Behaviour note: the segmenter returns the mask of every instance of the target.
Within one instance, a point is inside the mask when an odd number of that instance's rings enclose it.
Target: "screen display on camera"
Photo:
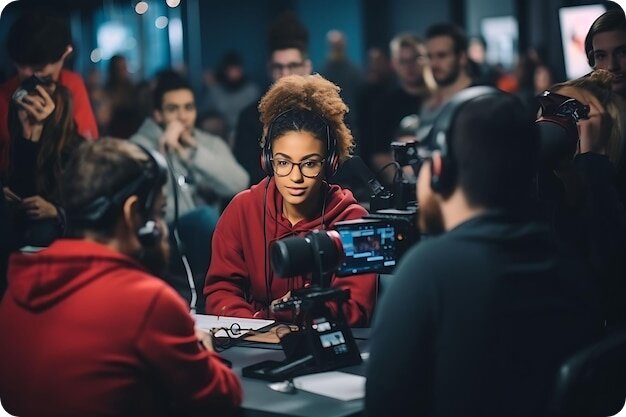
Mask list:
[[[339,264],[336,274],[342,276],[372,272],[390,272],[395,267],[397,259],[396,242],[396,231],[393,224],[382,221],[362,221],[351,224],[343,224],[337,227],[337,231],[340,235],[345,255]]]
[[[349,348],[346,342],[343,332],[339,329],[335,328],[327,319],[322,317],[313,320],[312,324],[312,328],[318,332],[320,342],[323,349],[330,351],[335,355],[340,355],[348,353]]]

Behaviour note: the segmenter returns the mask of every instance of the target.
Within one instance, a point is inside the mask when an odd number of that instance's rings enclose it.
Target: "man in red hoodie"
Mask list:
[[[34,75],[57,82],[70,90],[73,103],[73,113],[78,132],[85,139],[98,139],[98,132],[97,125],[84,83],[80,75],[76,73],[63,68],[65,60],[73,51],[71,36],[69,25],[65,19],[47,13],[42,10],[34,11],[30,10],[25,12],[14,22],[9,31],[7,39],[7,49],[10,57],[17,69],[17,75],[0,86],[0,175],[7,169],[10,151],[9,116],[9,105],[13,94],[18,88],[22,81]]]
[[[206,311],[210,314],[244,317],[269,317],[287,321],[291,316],[272,312],[271,305],[290,296],[290,291],[309,284],[308,277],[284,278],[275,277],[270,267],[269,248],[274,241],[292,235],[303,235],[314,229],[331,229],[336,222],[363,217],[368,212],[358,205],[351,192],[325,181],[350,154],[354,146],[353,137],[343,121],[347,108],[338,93],[338,87],[318,75],[291,75],[278,80],[260,102],[259,108],[264,129],[263,165],[268,177],[249,189],[236,195],[220,218],[213,236],[212,257],[205,285]],[[375,275],[369,274],[344,278],[332,277],[331,287],[350,289],[351,297],[344,307],[347,322],[352,326],[366,326],[370,321],[375,299]]]
[[[237,377],[221,361],[204,337],[200,343],[186,305],[176,293],[153,275],[165,266],[169,249],[167,227],[163,219],[164,200],[162,190],[167,170],[159,155],[147,152],[128,142],[111,140],[83,144],[64,172],[63,195],[73,238],[58,240],[48,248],[36,254],[14,254],[10,260],[8,277],[9,287],[0,305],[0,400],[7,411],[16,416],[159,416],[177,413],[188,415],[219,416],[234,413],[241,401],[242,393]]]

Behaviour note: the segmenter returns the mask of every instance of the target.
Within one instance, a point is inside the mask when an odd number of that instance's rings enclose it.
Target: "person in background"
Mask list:
[[[331,229],[337,221],[361,218],[367,213],[356,201],[350,191],[327,182],[340,163],[348,158],[354,146],[353,138],[344,121],[344,116],[348,109],[339,96],[339,88],[319,75],[300,76],[292,75],[279,79],[261,100],[259,107],[263,129],[263,164],[268,176],[249,189],[237,195],[223,213],[214,235],[211,264],[205,282],[206,310],[209,314],[241,317],[272,318],[283,321],[291,320],[291,312],[274,313],[270,306],[289,297],[291,290],[302,288],[310,284],[310,277],[303,276],[288,278],[276,277],[270,267],[270,247],[273,242],[284,237],[296,235],[301,236],[315,229]],[[366,326],[370,322],[374,304],[376,278],[373,274],[351,277],[332,277],[330,285],[335,288],[350,289],[352,298],[343,306],[347,322],[352,326]]]
[[[8,166],[11,146],[8,115],[12,96],[22,81],[34,75],[46,80],[55,82],[68,89],[73,102],[72,115],[78,133],[85,139],[97,139],[99,135],[95,118],[83,80],[78,74],[63,68],[64,62],[73,51],[71,35],[69,25],[65,19],[45,10],[28,10],[18,17],[9,30],[7,38],[7,51],[17,70],[17,75],[11,78],[0,86],[0,145],[0,173],[6,173]]]
[[[611,2],[607,2],[607,6],[615,6],[597,18],[591,26],[585,38],[585,49],[589,65],[595,69],[602,69],[610,71],[613,76],[612,88],[621,98],[626,99],[626,17],[623,9]],[[626,152],[622,152],[620,163],[622,168],[618,175],[618,187],[623,197],[622,202],[626,205]]]
[[[11,101],[8,117],[10,130],[11,152],[2,195],[9,205],[11,222],[9,229],[5,231],[11,236],[11,246],[13,250],[26,246],[46,247],[57,238],[63,235],[66,223],[64,210],[60,200],[61,177],[67,163],[82,140],[76,130],[73,118],[73,103],[70,91],[59,83],[51,82],[47,84],[38,83],[33,90],[22,90],[28,93]]]
[[[416,34],[404,33],[394,37],[390,43],[391,59],[393,69],[397,76],[398,86],[381,96],[373,112],[376,116],[372,122],[371,133],[363,132],[362,141],[362,154],[371,167],[378,171],[393,161],[390,149],[390,145],[403,118],[409,115],[417,114],[424,101],[434,92],[435,85],[428,61],[423,41]],[[386,169],[385,176],[386,182],[391,182],[394,172]]]
[[[621,158],[626,144],[626,109],[616,90],[612,89],[613,75],[605,70],[596,70],[587,76],[552,86],[546,99],[556,103],[575,100],[582,106],[588,106],[588,115],[577,122],[577,145],[572,148],[572,153],[564,153],[554,167],[544,167],[539,183],[540,199],[546,206],[546,214],[556,234],[568,252],[581,259],[587,260],[592,265],[594,281],[601,293],[605,317],[608,325],[617,327],[626,325],[626,263],[623,258],[626,245],[626,207],[618,183],[619,173],[625,169]]]
[[[613,74],[613,90],[622,97],[626,99],[626,19],[624,11],[620,6],[609,10],[597,18],[590,27],[585,39],[585,50],[589,65],[595,69],[603,69],[609,71]]]
[[[459,26],[449,23],[439,23],[428,28],[426,32],[426,48],[432,71],[433,76],[437,84],[437,90],[423,104],[420,110],[420,126],[417,137],[419,141],[427,134],[434,120],[439,112],[451,97],[463,89],[471,86],[474,82],[469,73],[468,42],[465,32]]]
[[[108,139],[97,142],[83,143],[63,174],[63,202],[68,211],[71,238],[58,240],[50,247],[35,254],[16,254],[10,259],[8,291],[0,303],[0,331],[3,341],[0,345],[0,396],[3,408],[12,414],[21,416],[166,415],[234,415],[241,402],[242,392],[236,375],[224,365],[213,351],[210,338],[196,331],[187,307],[177,294],[155,275],[167,264],[168,232],[163,216],[165,201],[162,188],[168,176],[164,161],[126,141]]]
[[[346,122],[354,130],[356,130],[355,122],[358,118],[356,102],[358,93],[362,87],[363,81],[363,75],[361,71],[348,57],[346,35],[339,30],[333,29],[326,34],[326,38],[328,46],[328,55],[324,66],[320,73],[325,78],[339,86],[341,89],[341,96],[351,110],[348,115]],[[359,137],[360,133],[355,135]]]
[[[171,158],[171,171],[177,182],[166,188],[167,211],[166,220],[172,227],[177,226],[197,283],[196,288],[202,301],[201,291],[203,280],[209,265],[212,234],[220,212],[220,206],[248,186],[248,176],[245,170],[238,164],[224,140],[194,127],[197,115],[193,91],[187,81],[176,73],[168,71],[161,73],[158,77],[154,95],[154,109],[153,116],[145,119],[138,131],[130,138],[132,142],[167,155]],[[173,284],[182,294],[188,290],[188,284],[178,252],[173,251],[172,276]],[[176,217],[176,202],[178,206],[178,217]]]
[[[367,416],[408,415],[451,417],[461,416],[547,416],[553,386],[560,365],[572,354],[595,341],[601,330],[602,323],[589,283],[588,271],[574,259],[563,257],[547,226],[532,220],[530,198],[539,158],[539,134],[518,98],[486,87],[473,87],[454,96],[442,110],[424,144],[427,157],[419,172],[417,190],[420,207],[418,218],[420,231],[431,236],[408,251],[396,269],[393,282],[386,290],[375,318],[367,374],[365,407]]]
[[[294,74],[299,75],[306,75],[311,74],[312,64],[308,56],[308,31],[301,24],[293,13],[286,13],[279,16],[273,23],[268,34],[269,55],[267,64],[270,81],[275,82],[285,76]],[[266,176],[260,166],[260,151],[257,145],[262,136],[263,127],[260,121],[258,103],[253,102],[241,111],[235,133],[235,141],[233,149],[234,154],[238,161],[247,171],[250,177],[250,183],[255,184]]]
[[[475,82],[476,85],[484,85],[495,86],[499,77],[499,74],[495,67],[491,65],[487,62],[487,41],[481,36],[473,36],[469,38],[468,53],[468,64],[470,69],[470,73]]]
[[[359,93],[357,103],[357,116],[358,132],[356,153],[371,167],[371,162],[372,146],[376,145],[372,129],[376,124],[378,104],[381,98],[396,86],[396,79],[388,56],[383,48],[377,47],[373,47],[368,50],[368,62],[366,70],[365,81],[362,88]],[[367,195],[369,198],[369,189]]]
[[[225,54],[222,58],[215,75],[215,83],[210,86],[208,101],[201,104],[201,111],[217,110],[226,118],[229,134],[226,138],[231,144],[231,133],[236,125],[241,111],[249,105],[256,102],[261,94],[256,84],[250,81],[246,76],[243,61],[239,53],[232,51]]]

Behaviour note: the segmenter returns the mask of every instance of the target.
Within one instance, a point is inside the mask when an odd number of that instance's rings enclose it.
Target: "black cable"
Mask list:
[[[269,175],[266,182],[264,194],[263,213],[263,227],[264,249],[264,272],[266,295],[266,303],[269,313],[269,307],[271,303],[271,286],[269,281],[267,260],[268,256],[267,249],[266,219],[267,205],[267,197],[268,189],[271,178]]]
[[[388,163],[376,172],[376,177],[378,177],[385,170],[391,166],[395,166],[396,170],[394,174],[394,181],[396,181],[398,176],[398,173],[402,171],[402,168],[398,162],[394,161],[389,163]]]
[[[187,258],[183,249],[183,245],[178,232],[179,218],[178,183],[174,173],[173,165],[170,153],[166,149],[165,156],[170,176],[174,198],[174,217],[172,234],[175,241],[177,250],[180,256],[186,273],[191,295],[190,296],[190,309],[192,313],[196,313],[197,296],[193,274]]]

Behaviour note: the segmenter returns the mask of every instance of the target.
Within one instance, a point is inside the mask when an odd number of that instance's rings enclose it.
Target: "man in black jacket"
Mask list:
[[[583,268],[560,258],[547,228],[529,220],[526,203],[536,170],[539,144],[535,128],[518,99],[487,87],[473,87],[460,93],[443,109],[426,141],[431,156],[421,167],[418,181],[419,221],[421,230],[431,235],[444,234],[423,241],[406,254],[376,316],[367,377],[366,411],[369,416],[392,415],[435,416],[542,416],[546,413],[558,366],[570,355],[594,340],[601,327],[593,299],[586,299],[591,294]]]
[[[285,13],[278,17],[270,29],[268,36],[268,42],[270,51],[268,63],[268,73],[273,83],[286,75],[306,75],[311,74],[312,64],[308,56],[308,32],[292,13]],[[263,134],[258,107],[258,103],[254,102],[243,109],[239,116],[235,134],[235,140],[233,152],[237,160],[248,172],[250,179],[250,184],[255,184],[267,175],[261,168],[260,159],[261,149],[258,144]]]

